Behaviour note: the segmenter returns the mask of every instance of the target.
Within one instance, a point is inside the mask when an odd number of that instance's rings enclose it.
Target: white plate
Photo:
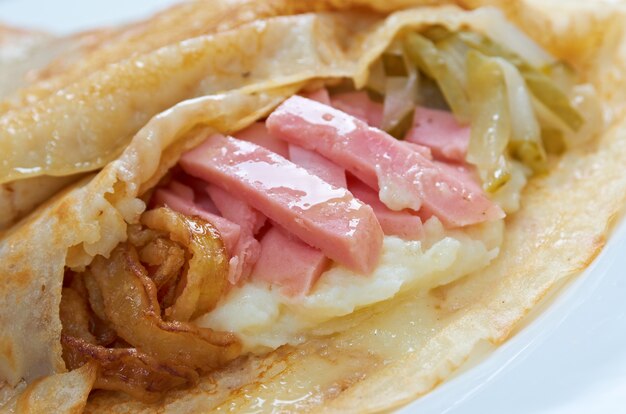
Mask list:
[[[531,323],[479,363],[457,375],[426,396],[401,410],[402,413],[505,413],[509,414],[536,413],[548,414],[575,413],[615,413],[626,412],[626,222],[612,236],[607,247],[587,271],[560,293],[555,301]],[[138,19],[175,2],[174,0],[54,0],[0,0],[0,21],[16,25],[45,29],[58,33],[65,33]]]

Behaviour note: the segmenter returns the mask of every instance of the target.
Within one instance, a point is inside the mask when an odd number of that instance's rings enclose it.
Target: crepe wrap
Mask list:
[[[368,68],[400,30],[441,23],[451,29],[472,24],[474,13],[452,5],[410,8],[427,2],[387,0],[383,1],[271,2],[216,2],[215,16],[204,3],[190,3],[173,12],[172,25],[190,22],[170,39],[157,34],[137,36],[138,54],[115,45],[115,35],[101,57],[87,55],[87,66],[49,79],[53,94],[36,83],[31,87],[41,94],[34,105],[16,100],[2,116],[0,152],[9,156],[0,169],[0,181],[8,182],[47,175],[73,177],[103,167],[52,198],[4,234],[0,244],[0,379],[4,379],[4,410],[11,410],[25,386],[32,396],[43,376],[48,386],[74,390],[69,413],[83,406],[93,380],[89,367],[67,374],[61,357],[59,307],[65,268],[81,270],[98,254],[106,256],[126,237],[127,224],[136,223],[146,204],[139,198],[154,186],[185,150],[199,143],[210,131],[233,133],[265,115],[283,99],[303,88],[319,85],[320,79],[352,78],[358,88],[364,85]],[[317,337],[298,347],[283,347],[264,356],[246,356],[207,376],[194,389],[171,392],[158,404],[144,404],[120,393],[98,392],[89,399],[85,412],[210,412],[223,409],[272,411],[359,412],[379,411],[402,405],[425,393],[456,370],[480,343],[498,344],[506,340],[531,308],[563,282],[585,268],[599,252],[623,206],[626,184],[622,168],[626,155],[626,121],[622,121],[626,99],[626,40],[623,35],[624,8],[621,4],[548,2],[466,1],[460,5],[469,8],[494,3],[547,50],[572,64],[598,91],[610,118],[607,130],[589,145],[567,152],[546,175],[534,177],[523,193],[521,210],[507,219],[504,245],[498,258],[487,269],[430,292],[414,291],[319,327]],[[38,165],[39,171],[16,171],[14,166]],[[34,124],[24,113],[46,115]],[[135,34],[151,22],[125,28]],[[42,163],[41,145],[52,155]],[[7,125],[14,125],[15,134],[7,136]],[[206,32],[192,32],[206,22]],[[165,13],[154,18],[168,24]]]

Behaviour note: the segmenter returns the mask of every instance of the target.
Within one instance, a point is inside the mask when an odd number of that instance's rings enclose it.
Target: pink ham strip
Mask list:
[[[289,147],[289,159],[294,163],[304,168],[311,173],[316,175],[328,183],[336,187],[346,188],[346,179],[345,170],[322,156],[312,151],[306,150],[299,146],[290,144]]]
[[[421,219],[407,210],[397,211],[390,210],[380,201],[376,192],[359,180],[352,179],[348,187],[354,196],[372,207],[377,218],[383,230],[386,235],[395,235],[407,240],[419,240],[424,236],[424,232]]]
[[[207,185],[206,190],[217,207],[221,215],[225,218],[237,224],[248,234],[253,235],[257,233],[266,221],[266,217],[239,198],[214,185]]]
[[[325,88],[321,88],[314,91],[310,92],[301,93],[300,95],[306,98],[322,103],[322,104],[331,105],[331,100],[327,89]]]
[[[176,181],[189,188],[192,189],[193,195],[191,199],[198,208],[209,212],[215,215],[221,215],[219,211],[209,196],[206,191],[206,182],[181,172],[176,177]]]
[[[206,189],[224,217],[240,225],[242,232],[237,248],[241,252],[242,278],[248,277],[254,268],[254,272],[251,276],[252,280],[260,280],[283,287],[283,293],[294,296],[308,293],[329,261],[321,251],[307,245],[294,237],[290,237],[282,231],[272,228],[268,231],[260,243],[253,237],[266,221],[266,217],[259,213],[244,202],[228,193],[215,185],[209,185]]]
[[[406,141],[401,141],[404,145],[419,153],[425,158],[429,160],[433,160],[432,150],[428,147]]]
[[[264,122],[257,122],[236,133],[234,136],[239,139],[254,143],[286,158],[288,157],[288,145],[283,141],[270,135],[266,127]]]
[[[483,193],[467,187],[455,177],[445,173],[431,161],[381,130],[370,127],[361,120],[328,106],[297,96],[293,96],[281,104],[268,118],[266,123],[271,134],[289,142],[317,152],[346,169],[374,189],[380,189],[380,198],[391,210],[401,210],[407,208],[417,211],[422,207],[434,214],[447,226],[456,227],[502,218],[504,214],[500,208],[485,197]]]
[[[307,245],[294,237],[290,237],[274,227],[269,230],[260,243],[252,236],[262,227],[266,220],[264,216],[241,200],[231,195],[215,185],[210,185],[206,189],[224,217],[233,221],[241,226],[242,232],[238,245],[240,248],[243,266],[242,277],[248,277],[254,267],[254,272],[251,276],[252,280],[262,280],[273,285],[281,286],[284,293],[288,295],[294,296],[308,293],[329,261],[321,251]]]
[[[460,164],[434,160],[434,163],[445,172],[456,177],[460,181],[462,181],[465,186],[472,189],[476,192],[482,191],[482,187],[480,181],[480,179],[473,166],[466,164]]]
[[[418,107],[415,111],[413,121],[413,126],[407,133],[404,140],[429,147],[432,151],[436,158],[460,162],[464,162],[470,138],[470,127],[459,125],[453,115],[446,111]]]
[[[205,220],[214,226],[220,234],[226,248],[229,253],[233,252],[240,236],[240,226],[224,218],[201,209],[194,204],[192,200],[185,199],[167,189],[162,188],[157,190],[153,196],[152,201],[156,206],[167,206],[180,213],[191,216],[197,216]]]
[[[254,234],[262,227],[265,222],[266,218],[237,197],[235,197],[218,187],[209,184],[207,191],[223,217],[239,225],[241,229],[241,234],[232,256],[238,257],[237,265],[231,272],[234,283],[249,276],[255,263],[258,260],[261,248],[259,242],[254,238]]]
[[[168,188],[173,193],[186,200],[193,201],[194,199],[194,192],[192,188],[188,186],[177,181],[173,181],[169,183]]]
[[[380,201],[376,192],[358,180],[353,179],[348,188],[345,170],[318,154],[291,144],[289,146],[290,160],[333,185],[340,187],[347,187],[354,196],[372,208],[385,235],[396,235],[408,240],[420,240],[423,236],[422,219],[406,210],[400,211],[393,211],[388,208]],[[417,150],[428,149],[415,144],[410,144],[413,149]]]
[[[206,192],[202,193],[198,193],[195,199],[195,204],[200,208],[216,215],[220,215],[219,211],[211,199]]]
[[[365,122],[369,125],[378,128],[382,125],[383,113],[384,108],[382,104],[371,100],[366,92],[362,91],[358,91],[356,92],[349,92],[337,94],[331,97],[331,106],[341,111],[351,115]]]
[[[358,201],[345,189],[334,187],[282,157],[252,143],[220,135],[213,135],[202,144],[182,156],[180,164],[186,172],[221,187],[232,194],[236,194],[253,207],[311,246],[317,247],[332,259],[361,273],[369,273],[375,266],[379,258],[382,246],[383,233],[370,207]]]
[[[310,246],[297,239],[291,237],[283,231],[275,227],[271,227],[261,241],[261,253],[252,273],[251,279],[264,281],[273,285],[281,286],[283,293],[292,296],[304,295],[308,293],[330,262],[321,251]]]
[[[241,230],[240,226],[224,218],[208,212],[196,206],[192,200],[186,200],[173,193],[166,189],[160,189],[155,192],[153,199],[157,205],[165,205],[180,213],[192,216],[198,216],[210,223],[218,230],[230,257],[229,263],[228,280],[232,285],[237,284],[245,270],[244,271],[246,257],[242,251],[241,240]]]

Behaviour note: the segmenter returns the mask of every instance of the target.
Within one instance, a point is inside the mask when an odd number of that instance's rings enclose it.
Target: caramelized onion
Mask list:
[[[157,291],[176,279],[185,264],[185,252],[178,244],[168,239],[159,237],[154,240],[142,248],[139,252],[140,261],[146,265],[156,267],[150,275],[156,286]]]
[[[86,301],[77,291],[71,288],[63,288],[62,292],[60,308],[60,317],[62,324],[62,329],[64,333],[84,340],[88,342],[94,343],[96,339],[89,329],[90,325],[90,317]]]
[[[227,262],[224,248],[218,233],[204,221],[189,218],[164,208],[147,213],[143,219],[145,227],[133,226],[129,229],[129,243],[119,245],[112,253],[110,258],[98,257],[83,274],[67,273],[67,284],[62,293],[61,309],[63,357],[69,369],[74,369],[92,361],[99,367],[95,388],[122,391],[143,401],[156,401],[166,390],[194,385],[198,379],[198,371],[211,370],[236,357],[240,351],[240,345],[233,335],[195,328],[185,322],[165,322],[161,317],[162,309],[157,298],[157,290],[165,292],[160,304],[171,304],[170,316],[188,319],[197,311],[202,312],[214,306],[225,287],[227,274]]]
[[[174,304],[165,310],[165,316],[167,320],[187,321],[214,308],[227,286],[228,264],[228,257],[219,233],[212,225],[197,217],[188,217],[165,207],[149,211],[143,214],[141,222],[148,227],[155,230],[169,233],[170,239],[188,248],[189,256],[176,290],[176,298]]]
[[[152,356],[159,362],[185,366],[205,370],[213,369],[236,357],[240,351],[240,344],[232,334],[215,332],[208,329],[200,329],[181,322],[166,322],[161,319],[155,285],[140,262],[135,248],[128,244],[121,244],[112,253],[109,259],[100,256],[96,258],[90,268],[91,277],[96,281],[102,295],[104,310],[108,321],[121,338],[142,352]]]
[[[162,309],[166,309],[174,304],[176,297],[176,289],[179,281],[183,282],[180,277],[186,260],[185,251],[179,244],[169,239],[166,233],[143,227],[141,224],[129,226],[128,237],[129,243],[138,248],[140,260],[143,264],[147,265],[148,274],[155,283],[158,292],[157,297]]]
[[[117,390],[122,391],[138,399],[148,402],[154,402],[161,398],[162,393],[171,389],[196,385],[199,375],[192,369],[172,364],[160,363],[156,359],[131,348],[105,348],[88,342],[70,335],[63,334],[61,338],[65,359],[68,369],[76,369],[90,361],[96,362],[99,368],[97,379],[94,388],[98,389]]]
[[[117,339],[117,334],[108,325],[105,321],[97,316],[90,307],[88,303],[88,291],[86,288],[86,281],[91,279],[86,279],[81,275],[75,275],[71,284],[72,288],[63,288],[60,307],[60,317],[62,324],[62,332],[67,335],[79,338],[88,342],[106,346],[113,343]]]
[[[87,291],[89,304],[92,310],[99,319],[103,320],[107,319],[104,307],[104,304],[101,291],[95,279],[91,275],[89,271],[84,274],[84,283]]]

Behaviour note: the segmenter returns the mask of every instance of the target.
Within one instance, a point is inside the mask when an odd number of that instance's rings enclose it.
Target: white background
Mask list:
[[[481,362],[440,386],[436,390],[402,410],[403,413],[504,413],[511,414],[534,413],[550,414],[573,413],[626,413],[626,223],[616,231],[605,250],[588,270],[560,293],[554,303],[534,321]],[[173,0],[0,0],[0,22],[50,30],[57,33],[69,33],[98,26],[124,22],[144,16],[171,4]]]

